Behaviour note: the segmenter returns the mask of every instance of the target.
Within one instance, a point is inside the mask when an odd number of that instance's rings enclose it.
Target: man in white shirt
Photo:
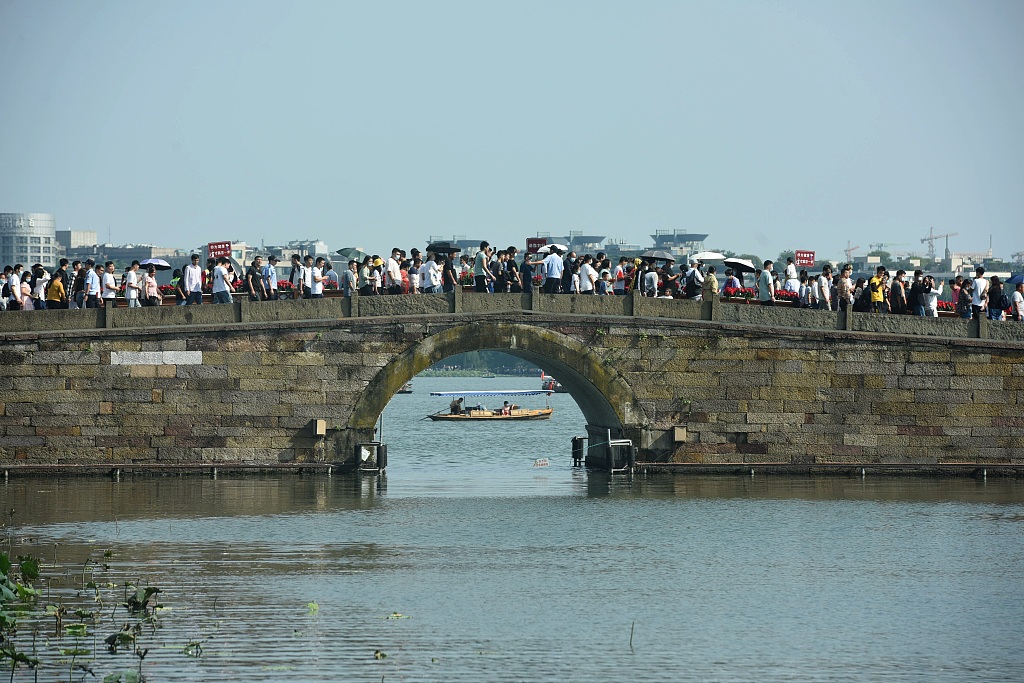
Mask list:
[[[398,248],[393,248],[391,256],[387,260],[385,270],[385,284],[388,294],[402,294],[402,282],[400,265],[402,250]]]
[[[265,288],[267,293],[268,300],[278,300],[278,284],[276,266],[279,260],[275,254],[268,257],[268,263],[263,266],[262,273]]]
[[[1016,288],[1011,297],[1011,309],[1013,313],[1013,319],[1019,322],[1024,322],[1024,282],[1018,282]]]
[[[831,266],[827,265],[823,267],[821,275],[817,279],[818,289],[817,293],[818,297],[818,310],[831,310],[831,279],[832,271]]]
[[[212,289],[213,297],[213,303],[225,303],[229,304],[233,302],[231,293],[233,289],[227,267],[228,259],[224,257],[217,258],[217,264],[214,269]]]
[[[620,257],[619,261],[612,274],[613,283],[612,287],[614,295],[624,295],[626,288],[626,276],[627,278],[626,267],[628,260],[626,257]]]
[[[580,294],[596,295],[597,271],[592,267],[593,257],[588,254],[583,257],[582,264],[580,268]]]
[[[324,274],[324,269],[325,259],[319,256],[310,271],[310,299],[323,299],[324,283],[327,279]],[[307,256],[307,261],[312,257]]]
[[[105,306],[113,306],[118,287],[116,279],[114,275],[114,263],[111,261],[106,261],[104,271],[102,277],[102,293],[101,297]]]
[[[985,269],[979,265],[976,269],[976,275],[973,281],[972,309],[973,317],[977,319],[981,318],[984,310],[987,299],[987,293],[990,282],[984,277]]]
[[[787,257],[787,264],[785,270],[785,277],[786,279],[784,287],[785,291],[797,292],[799,291],[800,283],[796,267],[794,263],[793,257]]]
[[[428,259],[421,267],[420,279],[424,293],[430,293],[439,292],[441,288],[441,272],[436,263],[436,255],[432,253],[428,253]]]
[[[86,303],[85,308],[99,308],[100,304],[101,283],[99,274],[93,260],[88,258],[85,267],[87,270],[85,280]]]
[[[203,270],[200,264],[200,256],[197,254],[191,254],[191,263],[183,269],[183,289],[186,294],[185,305],[202,304],[202,288]]]
[[[8,281],[10,292],[10,306],[11,310],[21,310],[22,306],[21,301],[22,297],[21,292],[21,279],[23,267],[20,263],[14,266],[12,271],[8,277]]]
[[[551,294],[559,293],[561,290],[561,283],[564,267],[560,252],[556,247],[551,247],[550,252],[543,260],[543,265],[545,277],[543,292]]]
[[[129,269],[126,273],[125,296],[129,308],[141,307],[140,296],[142,288],[139,282],[138,271],[141,263],[137,260],[133,260]]]
[[[314,260],[312,255],[307,254],[304,259],[302,274],[302,297],[307,299],[311,297],[312,293]]]

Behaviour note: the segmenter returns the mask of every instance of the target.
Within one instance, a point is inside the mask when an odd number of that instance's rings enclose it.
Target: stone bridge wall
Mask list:
[[[0,316],[0,463],[260,463],[345,460],[356,440],[368,440],[381,401],[426,366],[456,352],[495,347],[532,360],[564,380],[595,430],[616,427],[640,446],[643,460],[687,462],[1024,463],[1024,325],[838,314],[806,310],[621,297],[426,295],[131,310],[12,313]],[[314,434],[315,419],[327,422],[326,439]]]

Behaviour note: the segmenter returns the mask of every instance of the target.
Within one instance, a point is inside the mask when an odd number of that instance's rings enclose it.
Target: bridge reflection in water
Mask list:
[[[15,509],[12,554],[40,556],[47,601],[67,608],[66,625],[97,609],[96,594],[104,600],[103,615],[81,640],[98,679],[139,665],[131,649],[113,654],[91,643],[139,619],[120,609],[125,582],[161,588],[162,611],[137,636],[147,677],[169,681],[331,681],[339,679],[453,681],[665,680],[666,669],[678,680],[835,681],[926,677],[937,682],[1020,680],[1024,666],[1018,643],[1023,611],[1016,591],[1024,565],[1024,494],[1018,481],[900,479],[637,477],[632,480],[573,470],[563,458],[538,476],[499,439],[475,443],[490,471],[479,471],[480,488],[465,492],[459,480],[420,478],[438,455],[395,433],[394,477],[386,493],[357,477],[138,478],[113,484],[102,479],[14,478],[4,487],[4,505]],[[33,633],[52,633],[53,617],[40,606],[21,614],[11,645],[42,659],[40,681],[67,677],[69,636],[32,639]],[[528,474],[509,488],[508,459]],[[202,642],[202,656],[186,656],[189,642]],[[33,673],[20,668],[13,680],[28,680]],[[448,447],[464,443],[449,435]]]

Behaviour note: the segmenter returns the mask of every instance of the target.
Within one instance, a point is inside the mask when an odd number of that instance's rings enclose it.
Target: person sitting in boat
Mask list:
[[[453,399],[450,405],[450,414],[455,415],[463,414],[464,410],[462,405],[465,399],[461,397],[457,399]]]
[[[511,414],[511,406],[507,400],[503,404],[501,411],[501,415],[507,416]]]

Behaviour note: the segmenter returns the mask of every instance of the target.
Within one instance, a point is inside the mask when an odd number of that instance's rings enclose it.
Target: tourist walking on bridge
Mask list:
[[[773,262],[770,260],[764,260],[763,267],[758,279],[758,298],[761,306],[775,306],[774,298],[775,292],[774,281],[772,275]]]
[[[184,305],[197,305],[202,304],[203,270],[200,264],[200,256],[197,254],[192,254],[190,258],[191,263],[184,267],[182,275],[182,283],[181,287],[186,295]]]
[[[543,259],[543,271],[545,276],[544,287],[544,292],[550,294],[560,293],[564,264],[561,257],[561,251],[556,247],[552,246],[549,254]]]
[[[278,300],[278,284],[276,266],[279,260],[276,255],[271,254],[268,258],[268,263],[263,266],[261,274],[268,300]]]
[[[1009,296],[1004,301],[1003,286],[999,277],[992,275],[987,293],[986,305],[988,312],[987,316],[989,320],[995,320],[1000,321],[1004,319],[1004,310],[1009,307]]]
[[[1012,319],[1020,322],[1024,322],[1024,281],[1017,283],[1016,288],[1011,298]]]
[[[878,314],[884,314],[888,312],[886,302],[887,296],[887,274],[885,266],[877,266],[875,276],[870,279],[868,285],[871,295],[872,312]]]
[[[986,307],[989,281],[984,278],[985,268],[978,266],[973,280],[972,313],[974,318],[980,319]]]
[[[233,288],[227,266],[229,260],[223,256],[217,259],[213,274],[213,282],[212,287],[213,303],[224,303],[229,304],[233,302],[232,295]]]

